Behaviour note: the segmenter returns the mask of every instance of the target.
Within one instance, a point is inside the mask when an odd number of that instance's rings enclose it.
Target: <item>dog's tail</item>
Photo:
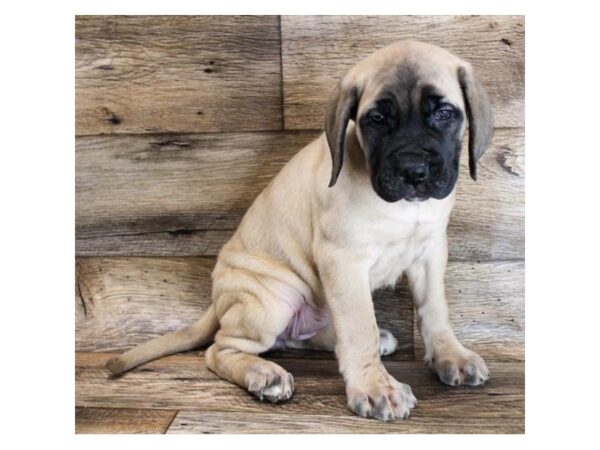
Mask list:
[[[120,374],[149,361],[168,355],[193,349],[208,343],[215,335],[219,326],[215,310],[212,304],[207,311],[193,324],[186,328],[151,340],[125,352],[122,354],[109,360],[106,365],[107,369],[114,375]]]

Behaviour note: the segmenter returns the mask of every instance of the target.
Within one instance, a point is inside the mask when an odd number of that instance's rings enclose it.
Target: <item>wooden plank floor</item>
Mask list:
[[[383,423],[356,417],[346,408],[343,382],[334,360],[272,359],[294,374],[297,391],[290,401],[277,405],[260,402],[240,388],[220,379],[208,370],[201,352],[172,356],[155,361],[117,378],[110,377],[103,365],[112,354],[79,352],[76,356],[76,433],[355,433],[524,433],[524,367],[522,362],[489,362],[492,378],[483,387],[449,387],[441,384],[431,370],[416,362],[386,361],[386,367],[393,376],[411,385],[419,403],[408,420]]]

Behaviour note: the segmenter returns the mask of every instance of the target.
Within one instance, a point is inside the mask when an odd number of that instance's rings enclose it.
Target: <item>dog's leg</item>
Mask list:
[[[447,261],[447,244],[445,236],[422,261],[409,268],[406,272],[413,296],[417,311],[419,327],[425,349],[425,362],[434,367],[441,381],[450,385],[457,385],[464,384],[474,386],[484,383],[489,377],[489,372],[483,359],[476,353],[465,348],[455,336],[450,324],[445,294],[444,278]]]
[[[287,400],[293,395],[294,383],[292,375],[275,363],[266,360],[256,355],[270,349],[292,316],[292,312],[282,309],[266,307],[250,293],[226,294],[239,297],[220,319],[221,328],[215,336],[214,343],[206,352],[207,367],[220,376],[246,389],[261,400],[275,402]]]
[[[340,254],[335,250],[327,249],[319,261],[319,268],[337,339],[336,352],[341,372],[345,378],[348,406],[358,415],[387,421],[397,418],[406,418],[417,402],[410,387],[395,380],[387,371],[380,360],[379,345],[380,336],[375,317],[368,276],[368,268],[353,262],[364,261],[364,258],[355,258],[356,255]],[[342,266],[339,261],[348,262]]]
[[[299,341],[285,341],[285,347],[296,349],[307,349],[334,352],[336,343],[335,331],[333,325],[329,325],[329,326],[321,330],[313,337],[307,340]],[[379,329],[379,354],[383,356],[393,354],[397,349],[398,341],[388,329]]]

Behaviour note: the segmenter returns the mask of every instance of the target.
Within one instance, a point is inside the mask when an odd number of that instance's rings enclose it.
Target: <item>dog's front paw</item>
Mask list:
[[[417,401],[410,386],[399,382],[384,371],[356,385],[348,385],[347,390],[348,404],[351,410],[356,414],[362,417],[373,418],[384,421],[389,421],[395,419],[406,419],[410,413],[411,409],[415,407]]]
[[[489,379],[489,371],[483,359],[476,353],[463,347],[444,354],[438,355],[431,361],[441,381],[447,385],[456,386],[462,385],[477,386],[482,384]]]

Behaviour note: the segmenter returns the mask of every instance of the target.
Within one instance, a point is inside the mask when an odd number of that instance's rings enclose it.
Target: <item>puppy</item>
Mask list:
[[[394,351],[396,343],[390,333],[377,327],[371,293],[377,288],[393,285],[405,273],[413,295],[425,350],[425,362],[433,367],[442,382],[452,385],[481,385],[490,375],[482,357],[460,345],[451,328],[444,291],[444,275],[448,256],[446,230],[455,195],[462,138],[469,123],[469,165],[471,177],[476,178],[476,162],[488,146],[493,129],[490,101],[469,64],[440,48],[415,41],[399,41],[372,54],[347,72],[336,87],[326,113],[325,132],[293,157],[251,205],[234,235],[222,248],[213,271],[212,306],[189,328],[152,340],[109,361],[107,368],[115,375],[155,358],[212,343],[206,352],[208,367],[220,376],[244,388],[262,400],[276,402],[290,399],[294,389],[293,376],[276,364],[258,355],[276,347],[334,349],[345,381],[348,405],[357,415],[386,421],[407,417],[417,402],[409,386],[391,377],[380,360],[380,354]]]

